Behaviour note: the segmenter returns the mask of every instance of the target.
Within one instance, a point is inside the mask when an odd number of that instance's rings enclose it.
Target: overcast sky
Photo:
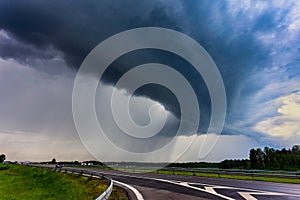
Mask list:
[[[204,47],[216,64],[223,78],[227,97],[227,109],[225,125],[217,145],[209,155],[201,159],[209,161],[218,161],[228,158],[248,158],[249,148],[268,146],[276,148],[289,147],[300,142],[300,1],[233,1],[135,0],[70,1],[0,0],[0,153],[5,153],[8,160],[24,160],[43,161],[50,160],[54,157],[58,160],[81,160],[94,159],[84,147],[79,138],[72,118],[72,92],[74,79],[81,64],[90,51],[101,42],[113,35],[126,30],[141,27],[162,27],[176,30],[188,35]],[[118,79],[127,71],[137,65],[152,62],[157,62],[170,65],[179,71],[191,82],[198,98],[203,98],[199,103],[201,119],[195,144],[181,160],[188,161],[199,161],[198,153],[203,134],[207,128],[210,115],[210,103],[207,89],[201,77],[194,72],[186,61],[166,52],[147,49],[129,53],[116,60],[105,73],[102,81],[106,87],[104,92],[98,91],[98,98],[107,98],[105,91],[112,90]],[[131,115],[138,125],[146,125],[149,119],[144,106],[159,102],[168,114],[170,122],[168,131],[175,129],[180,114],[178,103],[172,94],[165,89],[154,85],[142,88],[136,92]],[[191,134],[175,136],[179,150]],[[125,160],[124,155],[113,155],[111,151],[109,156]],[[162,155],[161,161],[167,160],[167,155]],[[96,107],[101,108],[101,101],[97,101]],[[210,138],[216,137],[211,133]]]

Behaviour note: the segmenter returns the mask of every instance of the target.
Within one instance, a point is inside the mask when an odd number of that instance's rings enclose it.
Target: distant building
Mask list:
[[[95,161],[85,161],[80,164],[83,166],[93,166]]]

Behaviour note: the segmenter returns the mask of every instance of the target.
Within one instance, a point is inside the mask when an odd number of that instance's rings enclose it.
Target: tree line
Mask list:
[[[196,162],[178,163],[174,163],[167,165],[170,167],[194,168],[209,168],[232,169],[251,169],[274,170],[300,170],[300,145],[295,145],[290,149],[284,148],[280,150],[273,149],[275,148],[266,147],[262,150],[261,148],[251,149],[249,153],[249,159],[238,159],[230,160],[226,159],[221,162],[217,163],[207,162]]]
[[[280,150],[268,147],[264,147],[264,149],[258,148],[254,148],[250,150],[249,155],[249,159],[224,160],[218,163],[214,162],[198,162],[176,163],[169,163],[168,167],[196,168],[210,168],[233,169],[252,169],[275,170],[300,170],[300,145],[295,145],[289,149],[284,148]],[[138,166],[140,165],[145,166],[143,165],[147,164],[151,167],[154,163],[137,163],[133,162],[125,163],[123,162],[118,164]],[[80,162],[76,161],[70,162],[60,162],[64,164],[80,165]],[[3,163],[6,158],[4,154],[0,154],[0,163]],[[103,163],[96,161],[85,161],[97,165],[103,165]],[[57,163],[55,158],[50,162],[44,162],[53,164]],[[167,165],[166,163],[161,163],[162,164]],[[160,163],[156,163],[158,165]]]
[[[287,149],[283,148],[282,150],[276,150],[272,148],[266,147],[263,150],[259,148],[255,149],[251,149],[249,154],[250,164],[251,168],[256,169],[264,169],[277,170],[275,169],[282,170],[300,170],[300,145],[296,145],[291,148],[292,149]]]
[[[249,155],[249,159],[239,160],[225,160],[219,163],[219,168],[230,169],[228,168],[245,169],[250,169],[273,170],[300,170],[300,145],[295,145],[290,149],[284,148],[280,150],[268,147],[264,147],[264,149],[258,148],[254,149],[254,148],[250,150]]]

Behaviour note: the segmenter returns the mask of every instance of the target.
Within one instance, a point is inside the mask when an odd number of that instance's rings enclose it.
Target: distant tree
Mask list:
[[[50,163],[52,164],[56,164],[56,159],[54,157]]]
[[[275,153],[275,149],[267,147],[265,147],[264,150],[264,159],[265,167],[268,168],[272,168],[277,167],[277,161],[274,155]],[[284,153],[282,152],[281,152],[282,154]]]
[[[226,169],[248,169],[250,165],[250,161],[246,159],[241,159],[243,160],[234,159],[236,160],[223,160],[223,161],[219,163],[219,168]]]
[[[250,162],[250,164],[251,168],[255,169],[259,168],[259,162],[257,154],[257,151],[255,149],[251,149],[250,152],[249,156]]]
[[[0,157],[0,163],[2,163],[6,160],[6,156],[3,154],[1,154]]]
[[[259,164],[259,168],[263,168],[264,169],[265,168],[265,164],[264,160],[265,156],[264,152],[259,148],[255,151],[257,151],[257,153]]]
[[[74,161],[73,164],[78,165],[80,165],[80,162],[78,161]]]
[[[300,152],[300,145],[294,145],[292,148],[292,152],[295,154],[299,154]]]

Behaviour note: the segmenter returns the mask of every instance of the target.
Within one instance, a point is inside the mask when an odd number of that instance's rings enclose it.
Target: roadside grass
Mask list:
[[[0,199],[11,200],[15,199],[30,200],[55,200],[60,199],[69,200],[74,199],[93,200],[102,194],[107,189],[107,185],[103,180],[93,179],[79,175],[60,172],[35,167],[20,165],[8,165],[0,164]],[[114,200],[128,200],[126,192],[118,188],[114,188],[112,193],[109,199]]]

